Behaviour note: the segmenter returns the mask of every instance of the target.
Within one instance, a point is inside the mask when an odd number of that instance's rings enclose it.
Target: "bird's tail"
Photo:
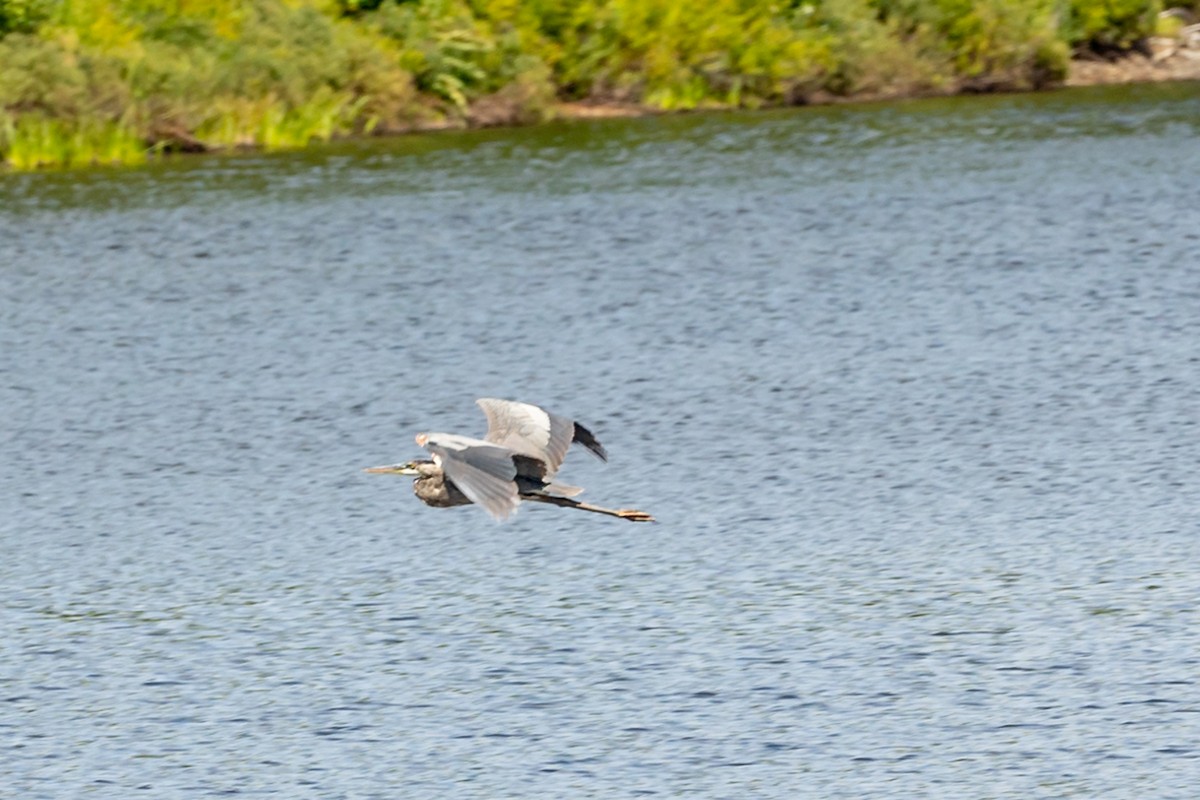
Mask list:
[[[566,497],[575,497],[585,490],[581,487],[555,482],[551,482],[544,487],[543,491],[559,496]]]

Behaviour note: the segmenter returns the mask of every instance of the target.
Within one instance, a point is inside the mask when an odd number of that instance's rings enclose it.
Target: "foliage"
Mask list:
[[[0,0],[0,38],[9,33],[30,33],[34,31],[49,18],[52,10],[52,0]]]
[[[344,135],[394,131],[425,125],[485,125],[545,119],[556,100],[617,100],[668,109],[796,104],[823,95],[886,94],[1040,86],[1063,76],[1070,48],[1127,48],[1152,31],[1160,0],[710,0],[705,4],[676,0],[0,0],[0,161],[23,168],[46,163],[132,162],[150,151],[248,146],[286,148]]]
[[[1055,17],[1052,8],[1040,0],[936,0],[937,16],[934,24],[948,48],[954,54],[956,70],[966,78],[977,79],[982,77],[999,84],[1014,86],[1036,85],[1045,82],[1045,72],[1056,78],[1065,67],[1067,53],[1064,47],[1056,47]]]
[[[1137,41],[1153,34],[1158,13],[1163,9],[1159,0],[1070,0],[1067,27],[1067,33],[1073,44],[1099,50],[1110,49],[1125,49],[1134,45]]]
[[[559,23],[565,51],[556,66],[562,83],[581,96],[597,95],[644,102],[666,109],[691,108],[707,105],[735,105],[793,101],[807,88],[815,88],[834,62],[829,34],[806,24],[803,14],[778,8],[774,4],[741,0],[712,0],[705,4],[688,4],[672,0],[582,0],[566,24]]]
[[[457,110],[466,110],[469,97],[485,92],[498,79],[503,65],[496,58],[496,43],[484,24],[473,16],[469,7],[455,0],[426,0],[418,3],[388,4],[372,15],[366,25],[396,46],[399,65],[411,74],[418,89],[448,102]]]

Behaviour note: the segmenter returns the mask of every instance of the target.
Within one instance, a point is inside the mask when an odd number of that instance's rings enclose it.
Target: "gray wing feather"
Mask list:
[[[488,418],[488,431],[485,437],[486,441],[501,445],[517,453],[539,459],[547,465],[546,480],[550,480],[560,467],[575,436],[575,423],[571,420],[556,415],[534,405],[492,398],[482,398],[476,401]]]
[[[520,500],[515,480],[516,468],[512,459],[512,450],[494,443],[456,435],[455,434],[429,434],[425,446],[433,455],[447,477],[472,501],[496,519],[505,519],[517,510]]]

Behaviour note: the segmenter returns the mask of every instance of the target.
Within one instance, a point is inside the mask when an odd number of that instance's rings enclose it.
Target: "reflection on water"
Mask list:
[[[1197,778],[1196,494],[1200,235],[1185,219],[1198,198],[1200,93],[1185,86],[573,124],[340,145],[314,154],[181,160],[137,170],[0,176],[0,400],[2,404],[0,716],[4,782],[22,797],[245,794],[332,797],[702,796],[706,797],[1019,796],[1188,797]],[[360,467],[415,456],[414,430],[483,431],[476,395],[537,401],[589,424],[610,450],[608,466],[572,454],[561,475],[595,500],[648,509],[663,522],[651,528],[549,508],[528,508],[500,527],[476,509],[426,509],[403,481],[361,475]]]

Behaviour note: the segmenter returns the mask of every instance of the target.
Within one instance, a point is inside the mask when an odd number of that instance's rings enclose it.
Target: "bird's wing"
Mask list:
[[[535,458],[547,464],[546,480],[551,479],[560,467],[572,442],[576,440],[603,460],[607,460],[606,452],[589,430],[568,419],[561,417],[534,405],[492,398],[482,398],[476,401],[488,418],[488,430],[485,440],[504,446],[517,453]]]
[[[511,450],[498,444],[453,434],[436,433],[427,435],[424,445],[449,479],[472,501],[496,519],[505,519],[516,511],[520,501],[515,481],[516,471]]]

